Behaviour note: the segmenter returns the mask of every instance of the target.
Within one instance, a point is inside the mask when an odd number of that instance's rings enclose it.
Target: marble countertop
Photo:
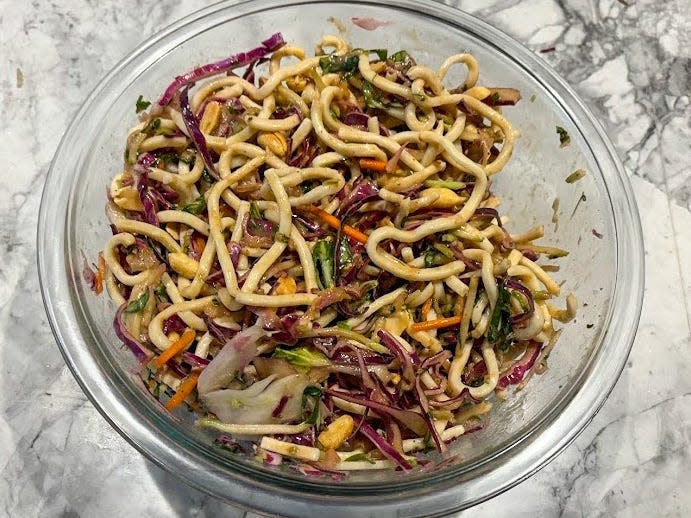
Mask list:
[[[554,51],[543,55],[581,95],[606,128],[624,162],[638,200],[646,242],[646,293],[638,336],[626,368],[605,406],[578,439],[542,471],[508,492],[461,514],[465,516],[685,516],[691,513],[691,349],[690,329],[691,311],[691,105],[691,11],[688,0],[462,0],[450,2],[487,20],[537,51],[554,46]],[[101,76],[143,40],[175,20],[207,4],[201,0],[143,2],[139,0],[84,2],[76,0],[19,2],[0,0],[0,117],[3,122],[0,141],[0,245],[0,363],[2,370],[0,401],[0,515],[21,517],[40,516],[245,516],[242,512],[189,488],[142,457],[111,428],[86,399],[62,361],[43,310],[37,280],[34,233],[41,190],[52,155],[72,115]]]

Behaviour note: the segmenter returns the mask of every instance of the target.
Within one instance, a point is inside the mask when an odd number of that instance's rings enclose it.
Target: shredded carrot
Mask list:
[[[103,290],[103,281],[105,277],[105,260],[102,254],[103,253],[99,253],[98,262],[98,270],[95,276],[95,281],[94,292],[99,295]]]
[[[426,320],[428,314],[431,309],[433,300],[431,296],[425,302],[421,310],[421,319]]]
[[[334,216],[323,210],[313,206],[306,207],[313,214],[330,226],[335,229],[340,229],[342,225],[341,221]],[[367,244],[367,235],[348,225],[343,225],[343,232],[357,241],[363,244]]]
[[[155,363],[158,368],[162,368],[167,362],[177,354],[187,348],[191,343],[196,335],[195,330],[187,329],[180,338],[173,343],[155,359]]]
[[[427,321],[419,322],[411,325],[411,330],[414,332],[425,331],[449,327],[460,324],[462,320],[462,316],[453,316],[455,317],[450,317]]]
[[[361,169],[367,169],[380,172],[385,172],[386,170],[387,162],[385,161],[370,159],[360,159],[359,162]]]
[[[206,245],[206,239],[202,236],[197,235],[194,238],[195,249],[198,250],[203,251]]]
[[[165,406],[168,410],[172,410],[182,404],[192,392],[196,386],[201,370],[194,370],[181,382],[176,393],[169,399]]]

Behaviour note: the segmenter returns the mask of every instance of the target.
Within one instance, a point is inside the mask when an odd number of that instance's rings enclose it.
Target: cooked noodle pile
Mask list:
[[[500,108],[521,98],[516,89],[479,86],[479,65],[469,53],[449,56],[437,70],[417,64],[406,52],[355,49],[337,37],[323,37],[311,58],[301,48],[286,45],[278,33],[258,48],[194,70],[177,78],[128,135],[124,170],[111,183],[107,211],[114,233],[104,247],[97,273],[86,271],[97,292],[103,283],[118,307],[114,325],[119,338],[138,356],[149,390],[171,409],[185,403],[200,416],[197,424],[224,432],[218,441],[243,448],[235,439],[256,436],[254,452],[271,465],[290,457],[304,473],[389,468],[408,470],[425,461],[411,454],[431,447],[443,452],[450,441],[484,426],[491,397],[507,398],[509,386],[523,387],[533,373],[545,371],[545,360],[559,336],[553,321],[567,321],[575,315],[575,297],[567,297],[565,310],[548,303],[561,289],[548,273],[558,269],[541,261],[566,255],[566,251],[534,244],[544,234],[541,225],[522,234],[510,234],[490,181],[508,162],[518,135]],[[467,70],[462,85],[444,85],[448,71],[457,65]],[[140,96],[137,111],[148,107]]]

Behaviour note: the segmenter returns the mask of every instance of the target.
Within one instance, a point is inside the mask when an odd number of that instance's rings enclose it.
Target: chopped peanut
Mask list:
[[[288,145],[285,136],[280,132],[274,132],[272,133],[261,133],[257,138],[258,144],[277,156],[281,157],[285,156],[288,150]]]
[[[285,276],[278,279],[276,287],[275,294],[278,295],[293,294],[297,292],[297,287],[296,280],[289,276]]]
[[[134,185],[124,186],[122,185],[123,175],[121,174],[114,177],[110,187],[110,195],[114,203],[122,209],[136,211],[143,211],[143,206],[141,202],[136,188]]]
[[[463,93],[479,100],[482,100],[488,97],[491,93],[490,89],[483,86],[474,86]]]
[[[410,315],[407,310],[402,310],[394,313],[385,319],[383,329],[396,336],[400,336],[408,327],[411,323]]]
[[[450,189],[442,187],[433,187],[424,190],[420,193],[420,197],[438,195],[438,198],[429,206],[437,208],[451,208],[465,202],[466,198],[460,196]]]
[[[221,105],[215,101],[210,101],[207,105],[201,120],[200,123],[200,130],[205,134],[209,134],[215,129],[218,124],[220,116],[221,110]]]
[[[175,253],[170,253],[168,257],[171,268],[180,275],[188,279],[193,279],[198,271],[199,264],[195,260],[183,253],[177,252]]]
[[[342,445],[354,431],[355,425],[353,418],[349,415],[342,415],[334,421],[318,436],[318,440],[323,447],[327,449],[336,449]]]
[[[286,80],[286,84],[290,89],[299,94],[301,94],[307,85],[307,80],[304,76],[300,75],[296,75],[291,77]]]

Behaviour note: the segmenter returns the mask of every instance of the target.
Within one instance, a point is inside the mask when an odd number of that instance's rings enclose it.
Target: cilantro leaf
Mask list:
[[[151,102],[144,99],[142,95],[139,95],[138,99],[136,101],[136,113],[139,113],[147,109],[151,104]]]

